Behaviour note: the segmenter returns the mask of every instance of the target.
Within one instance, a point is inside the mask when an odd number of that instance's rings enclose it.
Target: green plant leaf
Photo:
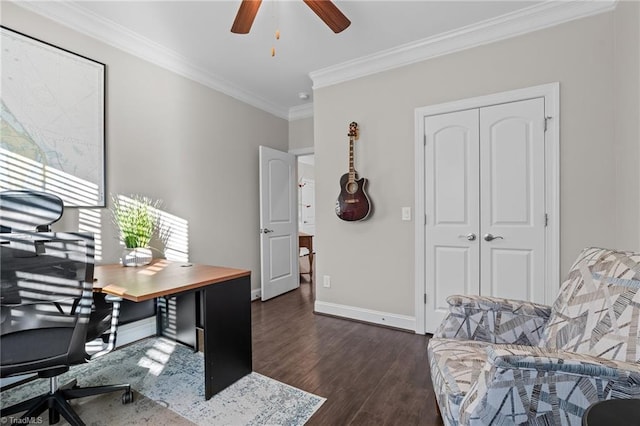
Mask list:
[[[113,196],[112,201],[113,205],[112,210],[113,221],[119,230],[124,243],[127,248],[148,247],[150,241],[158,225],[159,217],[157,209],[160,203],[149,198],[137,195],[134,195],[128,198],[121,196]]]

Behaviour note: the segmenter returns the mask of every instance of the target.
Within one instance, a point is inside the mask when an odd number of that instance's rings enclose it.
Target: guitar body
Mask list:
[[[367,182],[366,178],[356,179],[350,182],[349,173],[345,173],[340,180],[341,191],[336,202],[336,213],[339,218],[346,221],[357,221],[366,219],[370,212],[370,203],[365,187]]]

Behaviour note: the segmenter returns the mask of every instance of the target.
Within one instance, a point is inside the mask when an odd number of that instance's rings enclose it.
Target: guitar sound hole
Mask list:
[[[358,184],[355,182],[351,182],[346,184],[346,190],[349,194],[353,194],[357,192],[358,190]]]

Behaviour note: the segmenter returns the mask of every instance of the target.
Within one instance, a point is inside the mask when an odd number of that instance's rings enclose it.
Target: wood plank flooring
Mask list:
[[[426,349],[428,337],[406,332],[317,314],[313,314],[313,295],[310,283],[302,283],[301,288],[268,301],[252,303],[253,341],[253,367],[254,371],[328,399],[309,421],[308,425],[442,425],[436,406],[429,372]]]

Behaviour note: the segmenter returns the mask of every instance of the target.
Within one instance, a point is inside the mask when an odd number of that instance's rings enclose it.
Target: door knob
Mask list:
[[[264,228],[260,230],[262,234],[263,233],[265,234],[269,233],[274,232],[274,231],[267,228]]]
[[[470,233],[466,235],[459,235],[460,238],[465,238],[470,241],[474,241],[476,239],[476,235],[474,233]]]
[[[503,237],[501,236],[493,236],[492,234],[488,233],[489,234],[485,234],[483,238],[484,238],[485,241],[492,241],[496,239],[503,239]]]

